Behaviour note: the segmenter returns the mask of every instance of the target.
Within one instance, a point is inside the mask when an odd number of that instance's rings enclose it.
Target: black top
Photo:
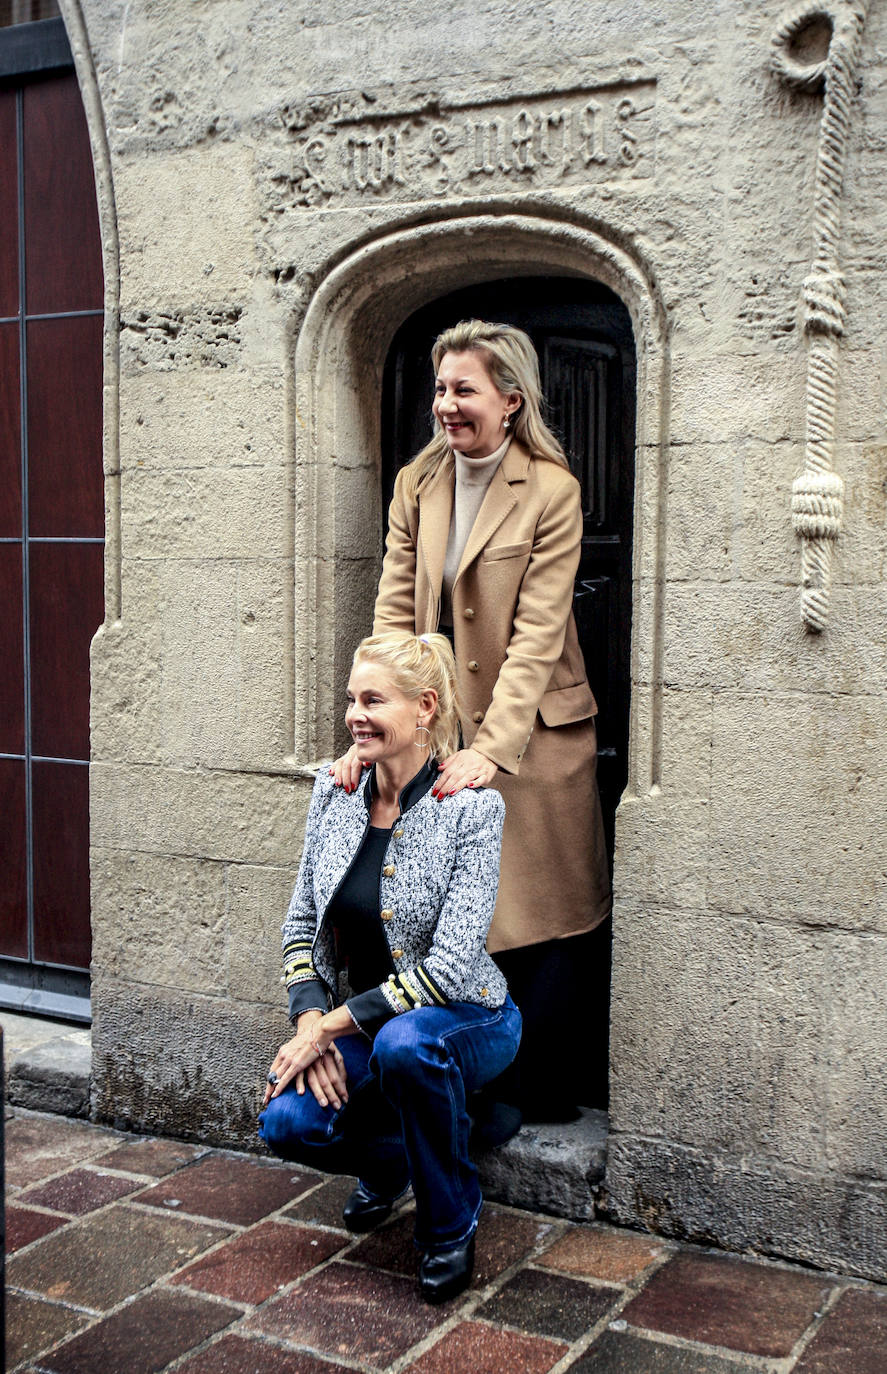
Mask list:
[[[392,828],[369,825],[361,846],[344,879],[327,908],[327,918],[334,928],[338,966],[348,970],[348,982],[354,995],[376,987],[396,971],[380,917],[379,897],[381,871]]]

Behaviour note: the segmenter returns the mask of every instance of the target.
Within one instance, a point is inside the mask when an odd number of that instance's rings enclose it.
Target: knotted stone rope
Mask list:
[[[838,258],[842,187],[861,40],[870,0],[827,0],[799,5],[787,14],[772,40],[771,67],[791,87],[811,93],[825,89],[816,171],[814,210],[814,261],[804,282],[805,330],[809,340],[806,403],[805,470],[794,482],[791,505],[794,530],[802,540],[801,621],[810,632],[821,632],[827,624],[833,548],[842,524],[844,483],[832,467],[835,423],[839,345],[846,323],[846,292]],[[832,30],[827,52],[821,61],[803,64],[792,55],[791,46],[805,28],[815,22],[826,22]]]

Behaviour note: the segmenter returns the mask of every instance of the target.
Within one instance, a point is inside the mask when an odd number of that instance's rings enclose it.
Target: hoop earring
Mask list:
[[[414,739],[414,744],[416,748],[423,749],[430,748],[431,733],[428,727],[416,723],[415,733],[423,732],[427,736],[427,740],[421,741]]]

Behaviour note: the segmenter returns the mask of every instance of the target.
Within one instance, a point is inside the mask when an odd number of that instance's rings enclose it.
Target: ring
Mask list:
[[[312,1047],[315,1051],[319,1058],[323,1058],[326,1051],[320,1049],[316,1042],[312,1042]]]
[[[278,1074],[273,1070],[268,1073],[267,1078],[267,1083],[271,1085],[275,1085],[280,1082]]]

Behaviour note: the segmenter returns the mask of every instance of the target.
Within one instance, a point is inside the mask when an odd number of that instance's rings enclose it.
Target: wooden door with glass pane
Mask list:
[[[103,617],[102,351],[103,279],[93,167],[81,97],[73,70],[32,77],[17,75],[0,84],[0,585],[4,610],[0,634],[0,1005],[86,1014],[90,955],[88,827],[89,643]]]

